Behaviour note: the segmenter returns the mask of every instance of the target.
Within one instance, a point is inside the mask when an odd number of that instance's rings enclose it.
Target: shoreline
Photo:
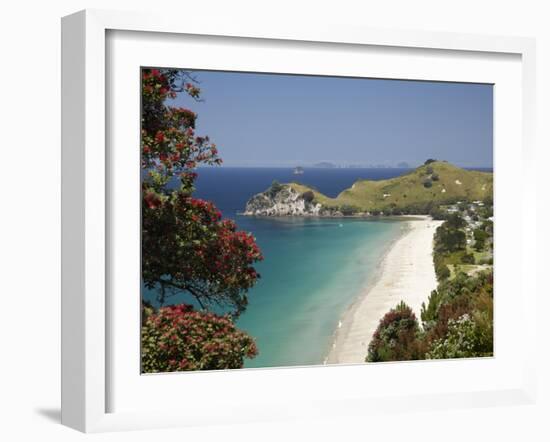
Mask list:
[[[367,355],[369,342],[382,316],[402,300],[409,305],[419,320],[422,302],[426,302],[432,290],[436,289],[437,285],[432,255],[433,247],[433,237],[436,229],[443,221],[432,220],[429,216],[414,215],[407,218],[406,225],[401,235],[393,241],[381,258],[373,278],[361,291],[355,300],[346,310],[341,317],[324,364],[333,364],[364,363]]]
[[[244,212],[235,212],[237,216],[253,218],[268,219],[282,219],[286,218],[295,219],[303,218],[310,219],[359,219],[371,221],[396,220],[410,220],[415,219],[422,220],[429,217],[428,215],[418,214],[400,214],[380,215],[354,214],[350,215],[334,214],[307,214],[305,213],[293,215],[261,215]]]

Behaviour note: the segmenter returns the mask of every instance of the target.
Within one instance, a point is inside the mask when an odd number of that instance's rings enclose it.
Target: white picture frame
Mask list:
[[[527,257],[536,255],[535,229],[530,227],[535,221],[536,193],[520,188],[521,212],[518,216],[521,239],[517,244],[521,259],[519,283],[523,313],[518,325],[526,344],[508,384],[452,393],[432,389],[424,394],[391,392],[373,397],[360,392],[353,396],[339,395],[336,390],[324,397],[294,397],[267,405],[254,402],[254,391],[240,399],[233,399],[233,407],[226,412],[205,413],[206,408],[186,409],[144,409],[113,411],[109,404],[112,355],[107,330],[112,319],[107,295],[109,242],[113,231],[109,229],[108,140],[106,121],[111,117],[107,106],[109,89],[106,77],[109,52],[107,42],[108,32],[145,32],[168,36],[214,36],[227,39],[249,39],[285,43],[286,47],[303,43],[336,45],[340,48],[375,47],[382,51],[393,48],[431,50],[437,57],[437,52],[469,53],[480,59],[491,54],[513,55],[519,60],[521,72],[519,121],[513,122],[518,129],[520,147],[516,152],[521,161],[523,177],[534,169],[535,42],[526,38],[350,28],[343,26],[294,26],[281,24],[266,25],[246,22],[181,22],[166,16],[158,17],[150,14],[87,10],[62,18],[62,387],[62,423],[84,432],[194,425],[205,425],[215,422],[240,422],[329,415],[363,415],[375,410],[393,412],[411,409],[429,409],[528,403],[534,402],[536,361],[534,346],[535,324],[526,318],[535,318],[536,292],[534,269],[528,265]],[[206,373],[213,384],[222,384],[230,375],[232,381],[246,385],[247,377],[262,386],[271,370],[245,371],[235,375],[225,372]],[[361,367],[320,367],[332,382],[339,376],[360,376]],[[288,380],[295,376],[310,376],[301,369],[277,370]],[[455,364],[453,370],[476,370],[480,366],[468,366],[458,361],[446,361],[438,364]],[[376,370],[400,373],[397,364],[377,365]],[[423,364],[410,364],[419,376],[427,376]],[[157,376],[167,389],[171,386],[170,376]],[[504,238],[507,228],[503,223],[500,237]],[[496,324],[505,330],[507,324]]]

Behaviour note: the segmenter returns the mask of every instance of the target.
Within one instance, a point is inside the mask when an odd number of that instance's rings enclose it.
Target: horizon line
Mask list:
[[[416,166],[401,167],[395,166],[387,166],[363,165],[353,166],[355,165],[341,166],[336,165],[333,167],[327,167],[311,165],[288,165],[266,164],[223,164],[219,165],[203,165],[196,167],[202,169],[214,167],[237,168],[269,168],[292,169],[299,167],[306,169],[415,169],[423,165],[423,163]],[[494,165],[462,165],[453,163],[449,163],[457,167],[464,168],[476,168],[493,169]]]

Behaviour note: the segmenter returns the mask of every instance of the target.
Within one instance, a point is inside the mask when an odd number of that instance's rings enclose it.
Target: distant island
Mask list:
[[[461,201],[477,201],[492,200],[493,188],[493,173],[474,171],[463,169],[444,161],[428,160],[425,164],[398,177],[379,181],[367,180],[358,180],[349,188],[340,193],[336,198],[329,197],[306,185],[295,182],[282,184],[275,182],[264,192],[254,195],[247,202],[244,214],[261,216],[355,216],[422,214],[433,214],[441,205],[455,203]]]
[[[336,168],[337,166],[333,163],[325,161],[320,162],[316,163],[311,167],[320,168]]]

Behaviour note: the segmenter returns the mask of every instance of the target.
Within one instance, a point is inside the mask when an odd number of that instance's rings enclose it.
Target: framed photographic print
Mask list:
[[[534,382],[532,351],[534,280],[527,258],[534,253],[534,190],[520,185],[533,164],[534,43],[530,39],[339,28],[258,28],[248,23],[193,25],[137,14],[85,11],[63,19],[63,330],[62,422],[85,432],[336,415],[363,415],[375,409],[388,411],[524,403],[532,401]]]

